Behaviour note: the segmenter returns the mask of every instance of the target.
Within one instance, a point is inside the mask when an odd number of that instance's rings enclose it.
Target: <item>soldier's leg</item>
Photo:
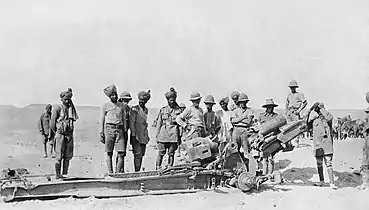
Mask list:
[[[333,159],[333,155],[327,155],[325,156],[324,157],[324,161],[327,168],[328,175],[329,177],[330,187],[333,189],[337,189],[337,187],[334,183],[334,177],[332,163]]]
[[[176,143],[169,143],[168,154],[168,166],[173,166],[174,164],[174,156],[176,149],[177,151],[178,144]]]
[[[55,151],[56,155],[55,164],[55,169],[56,179],[60,179],[63,178],[61,174],[61,165],[63,157],[62,155],[63,151],[63,136],[59,134],[56,134],[55,137]]]
[[[135,172],[139,172],[141,170],[141,166],[142,162],[143,153],[141,145],[136,138],[131,136],[131,140],[132,150],[134,157],[134,166]]]
[[[367,131],[364,130],[364,143],[362,151],[363,152],[362,156],[361,171],[362,183],[359,189],[364,190],[368,189],[369,187],[369,137]]]
[[[166,153],[165,143],[159,142],[158,143],[158,154],[156,162],[156,170],[159,170],[160,169],[162,164],[163,158]]]
[[[106,164],[108,169],[108,173],[114,173],[113,168],[112,158],[115,145],[116,135],[116,128],[113,128],[108,125],[106,125],[105,130],[105,151],[107,155],[106,158]]]
[[[241,134],[240,138],[242,147],[244,152],[244,157],[246,158],[245,162],[247,170],[248,171],[250,171],[250,165],[249,167],[250,159],[250,149],[248,139],[248,133],[245,131],[244,130]],[[255,167],[256,169],[256,166]]]
[[[70,135],[65,137],[65,146],[63,162],[63,166],[62,175],[67,175],[68,173],[69,165],[70,161],[73,157],[74,149],[74,141],[73,134]]]
[[[116,171],[116,173],[124,173],[124,160],[126,155],[127,139],[125,139],[125,134],[124,136],[123,128],[119,129],[116,130],[116,137],[115,148],[117,152]]]
[[[316,157],[317,168],[319,177],[320,184],[321,186],[324,182],[323,164],[323,157]]]
[[[42,137],[42,141],[44,153],[44,156],[41,157],[45,158],[48,157],[47,152],[47,145],[48,139],[43,136]]]
[[[56,157],[55,156],[54,152],[55,150],[55,144],[54,146],[55,142],[54,137],[53,137],[49,139],[49,144],[50,148],[49,151],[52,158]]]

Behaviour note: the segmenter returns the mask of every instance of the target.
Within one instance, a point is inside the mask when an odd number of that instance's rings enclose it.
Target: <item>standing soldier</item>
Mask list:
[[[101,142],[105,144],[105,152],[107,153],[107,157],[106,162],[109,173],[113,173],[113,166],[112,159],[114,147],[117,152],[118,161],[116,167],[116,172],[120,173],[124,172],[124,158],[126,154],[126,148],[127,142],[123,133],[125,125],[125,113],[122,108],[122,103],[118,102],[118,98],[117,89],[115,85],[111,85],[103,89],[104,94],[109,97],[110,101],[105,103],[101,108],[100,125],[100,132]]]
[[[171,87],[170,91],[165,94],[166,100],[167,98],[168,105],[161,108],[158,115],[156,137],[158,145],[158,156],[156,162],[156,168],[158,171],[161,167],[164,155],[168,152],[168,166],[173,166],[174,162],[174,154],[178,147],[179,137],[180,139],[179,131],[179,127],[175,120],[176,120],[177,116],[181,114],[181,110],[179,106],[176,101],[177,95],[176,91]]]
[[[206,105],[207,111],[204,115],[204,119],[206,131],[207,131],[205,135],[205,136],[209,136],[212,138],[217,137],[219,132],[221,128],[221,123],[220,119],[215,113],[212,109],[215,104],[216,104],[215,101],[214,97],[211,95],[209,95],[205,98],[204,103]]]
[[[333,118],[333,117],[325,108],[323,103],[316,102],[311,108],[310,111],[315,111],[318,115],[311,119],[308,123],[308,128],[312,128],[313,132],[313,141],[315,153],[315,156],[317,164],[317,168],[320,182],[315,184],[318,186],[324,186],[323,163],[323,159],[327,168],[330,184],[331,189],[338,189],[334,184],[334,178],[332,165],[333,155],[333,142],[331,134],[331,129],[330,124]]]
[[[54,145],[53,140],[52,133],[50,129],[50,121],[52,113],[52,106],[49,104],[48,103],[45,107],[45,112],[41,114],[38,124],[38,128],[43,140],[44,155],[43,158],[44,158],[48,157],[47,150],[47,143],[51,144],[50,145],[50,153],[51,157],[55,157],[53,153],[54,149]]]
[[[186,140],[190,140],[199,137],[204,137],[205,135],[205,127],[203,111],[201,107],[199,107],[201,101],[201,97],[200,93],[197,92],[193,92],[190,96],[190,101],[192,102],[192,106],[191,106],[187,108],[176,118],[176,122],[186,131]]]
[[[307,102],[303,93],[297,92],[296,90],[299,86],[295,80],[291,80],[289,84],[289,85],[291,92],[288,96],[286,102],[286,107],[285,105],[287,121],[289,122],[296,121],[301,119],[301,115],[300,114],[303,109],[307,106]],[[296,138],[296,147],[299,147],[299,141],[300,137]]]
[[[56,179],[60,179],[64,177],[62,176],[68,174],[69,163],[73,156],[74,144],[73,136],[74,130],[74,123],[77,116],[73,114],[78,114],[75,112],[70,112],[71,105],[72,93],[68,91],[65,91],[60,94],[62,104],[58,105],[53,111],[53,112],[50,124],[52,130],[55,134],[55,145],[56,161],[55,165]],[[62,168],[62,175],[61,174],[61,166]]]
[[[228,109],[229,97],[222,97],[224,98],[220,99],[219,104],[221,106],[222,110],[217,111],[217,115],[219,116],[221,121],[221,126],[220,135],[221,142],[228,142],[231,140],[231,136],[233,128],[233,126],[231,122],[232,111],[231,111]]]
[[[234,111],[238,106],[237,103],[238,105],[238,100],[240,93],[237,91],[233,91],[231,94],[231,98],[233,102],[234,103],[230,103],[228,108],[230,111]]]
[[[248,159],[249,159],[249,147],[248,136],[249,138],[248,128],[252,127],[253,121],[255,116],[253,111],[248,107],[247,108],[247,103],[250,101],[245,93],[242,93],[239,95],[237,107],[233,112],[233,114],[231,117],[231,121],[233,125],[234,129],[232,135],[232,141],[237,143],[239,151],[242,146],[242,148],[244,152],[244,157]],[[246,164],[247,170],[249,170],[249,166],[248,168],[249,163],[247,161]]]
[[[148,126],[147,118],[148,114],[148,110],[145,105],[149,100],[151,98],[150,91],[142,91],[138,93],[139,104],[132,107],[129,119],[130,128],[131,132],[131,140],[130,140],[134,157],[134,166],[135,172],[141,171],[142,162],[146,149],[146,145],[149,143]]]
[[[364,123],[363,133],[364,137],[364,143],[362,151],[363,151],[362,158],[361,171],[362,181],[362,185],[358,188],[362,190],[366,190],[368,189],[369,181],[369,107],[365,110]],[[366,99],[369,104],[369,91],[366,95]]]
[[[274,103],[273,99],[266,99],[266,103],[262,106],[262,108],[266,108],[266,111],[260,114],[259,117],[259,121],[261,125],[273,119],[278,116],[278,114],[274,112],[274,108],[278,106],[278,105]],[[263,175],[269,175],[273,173],[274,169],[274,155],[270,155],[269,157],[263,158],[262,162],[263,168]]]
[[[124,144],[126,149],[129,139],[129,134],[128,136],[129,126],[129,116],[131,109],[129,105],[129,103],[132,99],[132,98],[129,92],[125,91],[123,91],[120,95],[119,101],[122,108],[124,112],[125,117],[124,122],[124,126],[123,135],[125,143]],[[117,154],[116,159],[116,167],[119,165],[118,163],[119,157]],[[122,169],[121,167],[121,170],[124,174],[124,164]],[[116,170],[117,173],[120,173],[118,169],[117,167]],[[125,149],[125,153],[126,155],[126,151]]]

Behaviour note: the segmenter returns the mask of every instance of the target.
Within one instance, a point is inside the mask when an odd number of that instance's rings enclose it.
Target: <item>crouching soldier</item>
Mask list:
[[[156,170],[160,169],[162,164],[163,158],[166,153],[168,153],[168,166],[173,166],[174,162],[174,154],[178,147],[179,137],[180,139],[179,131],[179,127],[175,120],[180,113],[181,115],[181,109],[176,102],[177,94],[172,87],[171,90],[165,94],[166,100],[167,98],[168,105],[161,108],[158,115],[157,122],[157,127],[156,137],[158,145],[158,156],[156,162]]]
[[[149,143],[148,126],[147,118],[148,114],[148,109],[146,108],[146,104],[149,100],[151,96],[149,91],[142,91],[138,93],[139,104],[132,107],[129,119],[131,133],[131,137],[130,139],[132,147],[134,158],[134,166],[135,172],[141,171],[142,162],[146,149],[146,145]]]
[[[323,159],[327,168],[331,189],[338,189],[334,184],[334,180],[332,163],[333,157],[333,142],[331,134],[331,129],[329,125],[332,121],[333,117],[325,108],[323,103],[317,103],[312,106],[310,111],[315,111],[318,115],[311,119],[308,123],[308,128],[312,128],[313,132],[313,141],[317,166],[320,182],[315,184],[318,186],[324,186],[323,163]]]
[[[109,97],[110,101],[104,104],[101,109],[100,128],[100,134],[101,142],[105,144],[105,152],[107,153],[107,157],[106,162],[109,173],[114,173],[113,168],[112,159],[114,148],[117,152],[116,172],[120,173],[124,172],[124,158],[126,154],[127,139],[124,138],[125,118],[125,113],[123,109],[123,105],[118,101],[118,97],[117,90],[115,85],[111,85],[103,89],[104,94]]]
[[[74,128],[74,122],[77,117],[72,115],[77,112],[68,111],[72,108],[71,105],[72,92],[66,91],[60,94],[62,104],[56,106],[53,112],[50,124],[51,128],[55,134],[55,145],[56,161],[55,166],[56,178],[59,179],[63,178],[63,176],[68,174],[69,163],[73,156],[74,144],[73,138]],[[62,176],[61,173],[61,166],[62,168]]]

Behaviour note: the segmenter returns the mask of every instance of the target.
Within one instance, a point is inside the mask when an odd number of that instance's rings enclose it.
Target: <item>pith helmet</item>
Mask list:
[[[238,100],[238,102],[245,102],[249,101],[249,100],[248,96],[244,93],[240,93]]]
[[[366,111],[364,112],[369,113],[369,107],[364,110]]]
[[[120,97],[121,99],[132,100],[132,98],[129,92],[125,91],[121,93]]]
[[[191,93],[190,97],[190,101],[194,101],[202,98],[199,92],[194,92],[192,93]]]
[[[264,108],[271,106],[273,107],[277,107],[278,105],[274,103],[274,100],[272,99],[266,99],[266,103],[263,105],[261,106]]]
[[[367,92],[366,95],[366,100],[369,104],[369,92]]]
[[[209,95],[205,97],[204,103],[207,104],[216,104],[215,101],[214,97],[211,95]]]
[[[180,103],[179,107],[180,106],[182,108],[186,108],[185,104],[184,103]]]
[[[297,82],[295,80],[291,80],[289,83],[289,87],[299,87]]]

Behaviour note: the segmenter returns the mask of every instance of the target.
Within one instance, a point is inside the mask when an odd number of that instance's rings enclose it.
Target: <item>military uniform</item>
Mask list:
[[[47,113],[42,113],[39,120],[38,124],[38,128],[40,133],[42,137],[42,143],[45,144],[50,140],[51,145],[53,145],[53,142],[51,136],[50,126],[51,114]]]
[[[101,111],[101,132],[104,132],[105,136],[105,152],[113,152],[114,148],[118,152],[122,152],[123,156],[125,156],[126,152],[127,141],[124,136],[124,131],[126,128],[126,114],[123,109],[123,105],[119,102],[113,103],[109,101],[102,106]]]
[[[148,124],[147,120],[148,110],[146,107],[143,108],[138,105],[131,107],[131,112],[129,118],[130,119],[130,123],[131,137],[130,142],[132,146],[132,151],[136,162],[135,167],[135,171],[139,171],[141,169],[142,159],[145,155],[146,150],[146,146],[148,143],[150,139],[149,140],[148,129]]]
[[[183,127],[187,126],[188,130],[185,132],[184,137],[187,140],[193,139],[199,137],[204,137],[205,135],[205,129],[204,116],[202,108],[200,107],[197,108],[192,105],[184,110],[176,119],[176,122]]]
[[[172,108],[168,105],[160,109],[157,120],[157,139],[159,156],[163,156],[167,153],[170,158],[169,165],[172,166],[174,162],[174,155],[176,150],[177,150],[180,139],[179,131],[179,127],[176,121],[175,121],[177,117],[181,114],[181,109],[176,103]],[[157,168],[161,167],[161,160],[157,164]]]
[[[253,121],[254,113],[249,107],[244,110],[240,108],[237,108],[233,113],[231,120],[232,123],[234,128],[232,135],[232,141],[236,142],[238,144],[238,148],[242,147],[244,151],[245,155],[249,153],[249,145],[248,138],[250,135],[247,129],[252,126]]]
[[[289,94],[286,101],[286,113],[287,121],[291,122],[292,121],[296,121],[301,119],[300,114],[299,112],[298,112],[302,105],[306,100],[304,94],[302,93],[297,92],[295,93],[289,93]]]
[[[321,184],[324,182],[323,169],[323,159],[327,169],[331,186],[335,187],[333,183],[334,182],[333,175],[332,161],[333,159],[333,141],[331,133],[331,128],[330,126],[333,119],[333,116],[325,109],[323,104],[320,102],[318,106],[320,111],[317,116],[311,119],[308,123],[308,127],[313,129],[313,142],[318,171]]]

